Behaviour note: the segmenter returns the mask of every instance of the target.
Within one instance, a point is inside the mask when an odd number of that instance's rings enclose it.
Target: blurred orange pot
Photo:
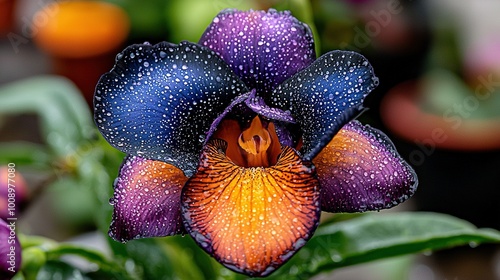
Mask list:
[[[129,33],[130,25],[128,15],[119,7],[112,4],[96,1],[66,1],[64,2],[55,2],[46,6],[35,14],[33,18],[42,17],[47,17],[45,24],[37,26],[38,32],[34,39],[37,45],[53,58],[53,69],[56,74],[66,76],[79,87],[88,103],[91,105],[95,86],[100,76],[112,68],[114,61],[114,56],[121,48]]]

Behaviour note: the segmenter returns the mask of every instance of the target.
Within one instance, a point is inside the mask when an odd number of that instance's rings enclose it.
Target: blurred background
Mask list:
[[[416,170],[420,183],[417,193],[410,201],[392,211],[410,210],[449,213],[479,226],[500,229],[500,54],[500,2],[493,0],[466,1],[370,0],[268,0],[143,0],[76,1],[24,0],[0,0],[0,97],[9,95],[0,106],[0,167],[12,161],[16,164],[17,176],[25,178],[18,188],[19,228],[23,233],[44,236],[57,240],[71,240],[89,243],[102,251],[108,246],[104,236],[91,234],[97,230],[106,231],[111,215],[111,206],[106,202],[112,194],[112,183],[123,155],[111,148],[96,134],[91,116],[93,91],[99,77],[113,66],[115,55],[128,45],[147,41],[153,44],[163,41],[178,43],[183,40],[196,42],[215,15],[224,8],[290,10],[300,20],[309,24],[314,31],[318,56],[334,49],[352,50],[365,55],[372,64],[381,84],[364,102],[369,109],[360,117],[362,121],[380,129],[390,136],[401,154]],[[394,263],[411,263],[404,272],[398,272],[407,279],[500,279],[500,255],[496,246],[481,246],[477,248],[459,248],[431,254],[354,267],[335,271],[336,279],[387,279],[386,267]],[[3,184],[0,195],[6,195]]]

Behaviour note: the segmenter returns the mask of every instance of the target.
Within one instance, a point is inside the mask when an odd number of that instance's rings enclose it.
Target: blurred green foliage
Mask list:
[[[0,143],[0,151],[5,151],[15,146],[18,152],[0,153],[0,163],[16,162],[19,167],[32,167],[47,174],[51,179],[45,182],[57,198],[60,211],[65,211],[78,219],[78,211],[86,213],[108,242],[109,250],[100,251],[83,246],[57,242],[48,238],[19,234],[23,250],[23,260],[21,272],[16,275],[14,279],[53,279],[57,276],[63,279],[240,279],[246,278],[223,267],[199,248],[189,236],[179,236],[136,240],[123,244],[106,237],[112,209],[108,202],[112,194],[112,182],[124,155],[112,148],[99,135],[92,122],[92,117],[87,105],[76,88],[62,77],[44,76],[20,81],[0,88],[0,115],[17,114],[31,112],[39,116],[44,143],[36,145],[28,143]],[[319,227],[313,238],[286,264],[268,278],[273,279],[307,279],[320,273],[328,272],[336,268],[392,257],[461,245],[500,242],[500,232],[487,229],[478,229],[466,222],[453,217],[434,213],[397,213],[393,214],[339,214]],[[90,270],[76,266],[67,261],[67,256],[75,256],[86,262]],[[19,152],[25,148],[30,152]]]

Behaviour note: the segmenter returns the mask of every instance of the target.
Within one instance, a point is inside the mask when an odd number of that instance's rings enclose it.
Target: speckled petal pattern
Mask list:
[[[280,12],[275,10],[263,11],[247,11],[227,10],[218,14],[214,19],[201,38],[199,43],[219,53],[222,57],[241,78],[249,88],[256,88],[258,95],[263,96],[270,93],[274,88],[285,80],[312,63],[315,58],[314,45],[312,34],[308,26],[294,18],[288,11]]]
[[[94,99],[94,117],[98,128],[107,141],[125,153],[170,163],[180,168],[189,176],[195,170],[204,140],[212,122],[236,97],[248,91],[243,83],[219,56],[209,49],[192,43],[183,42],[178,45],[163,43],[152,46],[148,44],[130,46],[117,56],[115,67],[108,73],[102,76],[96,88]]]
[[[184,232],[181,216],[180,205],[181,189],[188,178],[178,168],[163,162],[146,159],[134,156],[127,156],[122,164],[119,175],[114,184],[114,197],[109,201],[114,207],[113,217],[109,232],[110,237],[118,241],[123,242],[139,238],[173,235]]]
[[[227,144],[221,140],[215,140],[208,143],[204,150],[198,171],[186,184],[182,196],[182,209],[185,227],[190,234],[203,249],[214,256],[223,265],[235,271],[252,276],[266,276],[286,262],[311,237],[319,222],[320,209],[319,200],[319,187],[314,168],[310,163],[302,161],[293,149],[284,147],[276,165],[268,168],[242,168],[232,163],[225,155]]]
[[[332,140],[314,160],[321,185],[321,196],[322,210],[330,212],[360,212],[390,208],[404,201],[413,195],[416,190],[418,183],[416,175],[412,168],[401,158],[386,135],[374,128],[366,126],[357,121],[351,121],[343,127]]]
[[[322,56],[311,65],[280,85],[272,94],[266,103],[284,110],[289,110],[302,130],[303,145],[302,150],[305,160],[312,160],[338,131],[342,126],[360,113],[362,109],[362,104],[365,97],[370,92],[378,85],[378,81],[369,62],[361,55],[353,52],[343,51],[333,51]]]

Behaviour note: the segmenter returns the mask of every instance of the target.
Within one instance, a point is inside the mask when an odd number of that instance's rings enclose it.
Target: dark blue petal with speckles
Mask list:
[[[343,51],[333,51],[322,56],[307,68],[298,73],[278,87],[265,102],[283,110],[289,110],[302,131],[303,146],[301,150],[306,160],[312,160],[340,129],[345,124],[356,116],[363,110],[362,103],[367,94],[378,85],[378,81],[369,62],[361,55],[353,52]]]
[[[241,78],[249,88],[257,88],[257,94],[263,96],[267,95],[278,85],[313,62],[315,58],[314,43],[311,31],[307,25],[294,18],[289,11],[278,12],[272,9],[268,11],[249,11],[227,10],[218,14],[202,36],[199,43],[217,52]]]
[[[94,117],[99,130],[109,143],[125,153],[170,163],[180,168],[189,176],[195,170],[204,140],[212,122],[231,102],[236,97],[248,91],[245,85],[218,55],[205,47],[187,42],[183,42],[178,45],[163,43],[152,46],[148,44],[130,46],[117,56],[115,67],[108,73],[102,76],[96,88],[94,99]]]
[[[360,212],[390,208],[406,200],[415,193],[418,183],[417,176],[411,167],[400,157],[392,143],[386,135],[374,128],[364,125],[357,121],[351,121],[343,127],[313,161],[316,166],[317,173],[321,184],[321,203],[323,211],[334,212]]]

